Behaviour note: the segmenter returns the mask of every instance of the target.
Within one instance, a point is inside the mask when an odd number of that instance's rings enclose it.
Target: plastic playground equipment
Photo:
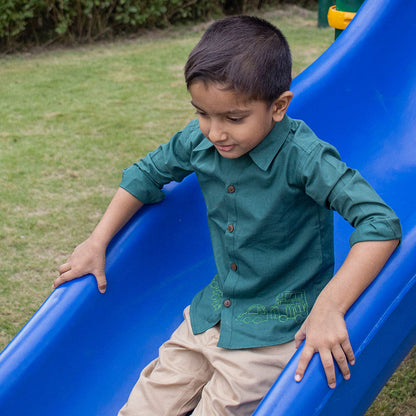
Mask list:
[[[290,107],[290,116],[304,119],[321,137],[337,146],[344,160],[351,166],[358,168],[401,218],[404,234],[401,245],[379,276],[348,312],[346,320],[356,357],[350,381],[344,381],[339,373],[335,391],[328,388],[319,357],[315,356],[300,384],[293,379],[300,351],[296,354],[256,411],[257,416],[362,415],[399,364],[416,342],[416,54],[414,49],[416,2],[403,0],[368,0],[338,39],[315,63],[294,80],[293,87],[295,98]],[[182,184],[172,184],[166,188],[167,197],[163,203],[146,207],[116,236],[108,250],[107,265],[108,290],[105,295],[98,294],[94,277],[88,276],[64,285],[55,290],[31,319],[0,355],[0,415],[5,416],[17,415],[46,416],[114,416],[124,403],[142,368],[157,355],[158,347],[181,321],[181,312],[197,291],[209,282],[215,272],[202,197],[195,176],[190,176]],[[348,238],[353,229],[336,214],[335,225],[336,266],[340,265],[348,250]]]

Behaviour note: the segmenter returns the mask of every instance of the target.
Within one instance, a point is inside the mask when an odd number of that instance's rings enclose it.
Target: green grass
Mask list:
[[[183,80],[182,69],[188,54],[203,32],[207,24],[151,32],[136,39],[70,49],[65,49],[4,57],[0,61],[0,115],[0,349],[6,345],[48,296],[59,265],[69,256],[75,246],[87,237],[103,213],[119,183],[122,170],[167,139],[194,116]],[[292,49],[295,75],[316,59],[333,41],[332,29],[316,29],[316,13],[294,7],[287,7],[277,11],[270,10],[260,14],[279,26],[287,36]],[[415,408],[415,356],[408,359],[373,406],[379,405],[371,415],[411,415]],[[406,408],[411,409],[410,413],[396,412]]]

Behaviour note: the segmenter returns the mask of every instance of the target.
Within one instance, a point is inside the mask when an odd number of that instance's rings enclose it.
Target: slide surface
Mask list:
[[[402,244],[376,280],[347,313],[347,324],[357,360],[348,383],[338,373],[338,387],[334,390],[328,389],[319,359],[315,356],[301,384],[293,381],[299,350],[258,408],[254,415],[362,415],[398,365],[416,342],[416,145],[416,26],[414,22],[416,3],[403,0],[368,0],[350,25],[332,46],[310,67],[295,79],[293,86],[295,97],[289,115],[306,121],[321,138],[334,144],[348,164],[359,169],[381,195],[395,210],[402,221],[404,236]],[[105,295],[98,294],[94,277],[88,276],[57,288],[32,318],[0,355],[0,415],[5,416],[17,415],[46,416],[113,416],[124,403],[142,368],[157,355],[158,347],[181,321],[181,312],[196,292],[209,282],[215,272],[202,197],[195,176],[190,176],[182,183],[167,186],[165,202],[144,208],[115,238],[108,249],[107,264],[108,289]],[[353,229],[336,214],[335,221],[336,266],[340,265],[348,250],[348,238]]]

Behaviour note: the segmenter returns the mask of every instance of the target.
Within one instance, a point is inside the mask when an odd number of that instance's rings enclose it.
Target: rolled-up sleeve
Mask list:
[[[153,181],[151,177],[147,175],[141,167],[141,161],[138,162],[123,170],[122,181],[121,179],[120,187],[124,189],[145,204],[150,204],[159,202],[164,199],[164,194],[161,189],[163,185],[160,185]]]
[[[190,134],[195,130],[195,126],[191,122],[184,130],[177,133],[173,136],[169,142],[160,146],[154,151],[148,154],[142,159],[124,170],[120,186],[145,204],[150,204],[160,202],[165,198],[162,189],[164,185],[173,181],[180,182],[193,171],[190,160],[190,153],[192,149]]]
[[[355,228],[349,239],[350,246],[361,241],[376,241],[401,239],[402,234],[400,222],[396,214],[382,199],[357,170],[349,168],[345,163],[341,161],[338,152],[331,146],[319,145],[309,156],[304,168],[307,173],[304,178],[306,192],[319,203],[337,212]]]

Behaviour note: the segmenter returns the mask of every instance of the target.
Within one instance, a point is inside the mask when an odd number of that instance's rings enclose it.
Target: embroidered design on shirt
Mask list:
[[[210,284],[211,292],[211,299],[214,310],[218,310],[222,308],[222,303],[223,293],[219,286],[218,278],[216,275],[213,280],[212,280]]]
[[[276,296],[276,302],[273,306],[265,307],[264,305],[258,304],[251,305],[246,312],[242,313],[235,319],[246,324],[258,324],[272,320],[278,320],[281,322],[285,322],[288,320],[293,320],[298,323],[304,322],[309,313],[309,309],[305,291],[285,291]]]

